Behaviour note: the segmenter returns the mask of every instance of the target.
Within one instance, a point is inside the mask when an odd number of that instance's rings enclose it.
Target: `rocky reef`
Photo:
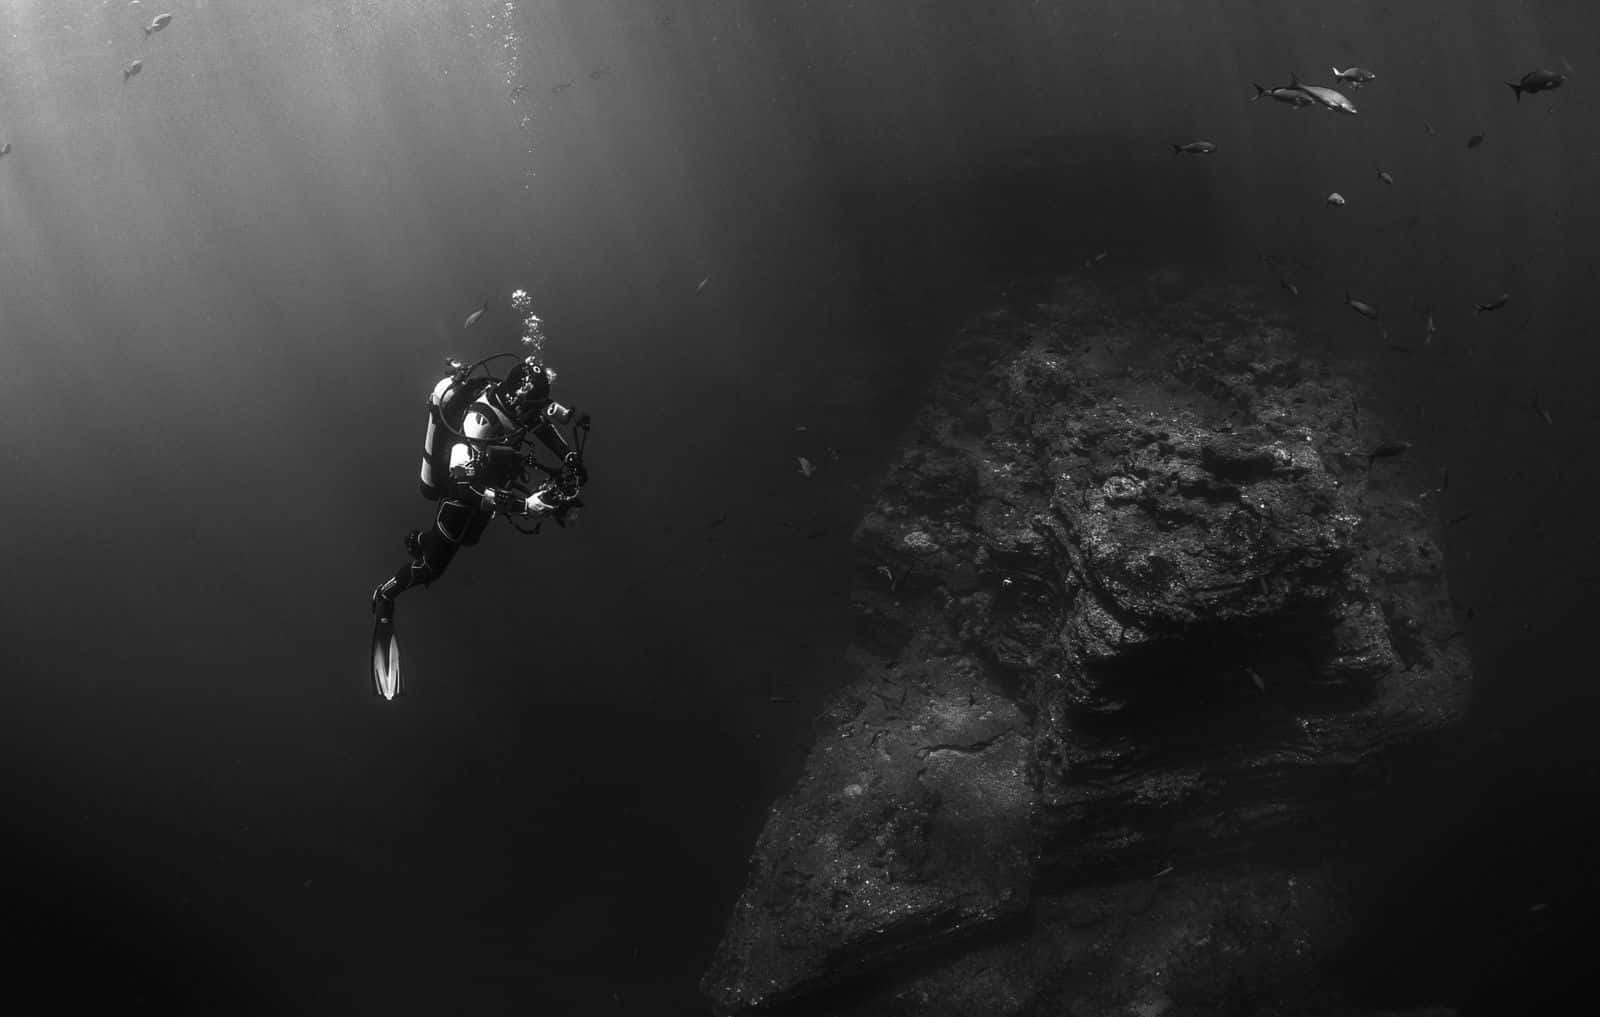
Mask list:
[[[1174,296],[1170,279],[1152,278],[1150,292],[1116,293],[1073,277],[1016,286],[1009,304],[976,317],[948,350],[931,391],[858,527],[852,679],[829,700],[798,786],[774,804],[754,851],[750,876],[702,986],[715,1012],[976,1015],[1371,1012],[1340,1006],[1326,970],[1350,930],[1346,839],[1398,771],[1445,750],[1464,713],[1472,673],[1452,612],[1427,482],[1380,417],[1363,411],[1363,379],[1306,353],[1284,321],[1239,291],[1205,289]]]

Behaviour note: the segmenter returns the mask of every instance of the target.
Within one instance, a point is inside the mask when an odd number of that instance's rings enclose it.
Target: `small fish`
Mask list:
[[[1426,134],[1432,136],[1438,133],[1436,129],[1430,123],[1425,121],[1423,125]]]
[[[1374,460],[1392,458],[1402,455],[1412,447],[1410,442],[1404,441],[1392,441],[1380,444],[1368,453],[1369,464]]]
[[[0,157],[3,157],[11,152],[12,148],[11,143],[7,142],[0,146]]]
[[[1511,298],[1509,293],[1503,293],[1489,302],[1475,305],[1474,314],[1495,311],[1505,306]]]
[[[1084,268],[1092,268],[1104,260],[1108,255],[1108,251],[1102,251],[1084,260]]]
[[[1336,66],[1331,68],[1336,81],[1347,83],[1358,89],[1363,85],[1376,80],[1376,73],[1360,67],[1350,67],[1341,72]]]
[[[1473,149],[1478,147],[1485,141],[1485,135],[1481,133],[1471,136],[1467,141],[1465,146],[1469,149]]]
[[[1260,675],[1252,668],[1246,667],[1245,671],[1258,691],[1262,693],[1266,693],[1266,686],[1264,681]]]
[[[1392,175],[1380,167],[1382,166],[1376,166],[1377,175],[1378,179],[1387,185],[1392,187],[1395,181]]]
[[[799,456],[797,459],[799,473],[803,476],[807,478],[811,477],[816,471],[816,467],[805,456]]]
[[[1426,315],[1425,334],[1425,346],[1430,346],[1437,331],[1432,310],[1429,310]]]
[[[708,528],[714,528],[720,526],[726,522],[728,517],[727,511],[709,520],[707,524]]]
[[[1172,144],[1172,148],[1175,155],[1183,154],[1202,155],[1212,154],[1218,149],[1214,143],[1207,141],[1194,141],[1183,144]]]
[[[528,83],[520,83],[511,88],[508,94],[508,101],[515,103],[526,93],[529,87]]]
[[[1519,103],[1522,93],[1534,94],[1559,88],[1566,79],[1566,75],[1548,70],[1537,70],[1526,73],[1518,83],[1508,82],[1504,83],[1513,90]]]
[[[1339,192],[1331,192],[1325,200],[1325,205],[1338,207],[1346,205],[1346,200]]]
[[[1280,286],[1293,297],[1298,298],[1300,295],[1300,290],[1294,283],[1286,279],[1280,278],[1279,280]]]
[[[559,94],[572,87],[573,83],[572,81],[559,83],[551,88],[551,94]]]
[[[597,67],[589,72],[589,79],[596,80],[606,77],[609,73],[609,67],[603,65]]]
[[[1297,74],[1291,73],[1291,87],[1304,91],[1320,104],[1331,110],[1348,115],[1358,115],[1358,110],[1348,98],[1336,90],[1320,86],[1306,85],[1299,81]]]
[[[709,282],[709,275],[700,281],[696,288],[696,293],[703,291]]]
[[[486,300],[480,308],[476,309],[467,316],[464,322],[463,328],[471,328],[481,320],[487,312],[488,308],[488,301]]]
[[[154,18],[152,22],[149,26],[144,28],[144,32],[147,37],[162,30],[172,22],[174,16],[170,13],[162,13]]]
[[[1391,343],[1387,347],[1391,352],[1404,353],[1408,354],[1413,352],[1411,347],[1401,344]]]
[[[1453,517],[1448,520],[1448,525],[1457,525],[1469,520],[1473,515],[1473,511],[1467,511]]]
[[[1263,97],[1290,105],[1295,108],[1302,108],[1316,104],[1316,100],[1300,89],[1279,86],[1270,88],[1266,88],[1255,82],[1251,82],[1257,93],[1250,100],[1257,101]]]
[[[1363,301],[1353,298],[1348,290],[1345,290],[1345,300],[1346,304],[1363,316],[1371,320],[1376,320],[1379,316],[1378,310],[1372,305]]]
[[[126,84],[128,80],[142,72],[143,64],[142,60],[136,59],[123,71],[124,84]]]
[[[1531,408],[1544,420],[1547,425],[1553,426],[1553,418],[1547,409],[1543,407],[1541,402],[1537,393],[1533,394],[1530,403]]]

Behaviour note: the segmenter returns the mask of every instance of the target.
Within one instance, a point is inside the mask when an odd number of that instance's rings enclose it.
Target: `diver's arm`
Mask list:
[[[532,431],[542,444],[560,459],[564,460],[573,450],[560,431],[545,417],[532,427]]]
[[[464,442],[459,442],[452,446],[449,470],[449,478],[463,497],[475,496],[481,501],[486,500],[492,504],[493,499],[491,494],[487,493],[490,489],[479,486],[479,479],[483,458],[476,445]]]

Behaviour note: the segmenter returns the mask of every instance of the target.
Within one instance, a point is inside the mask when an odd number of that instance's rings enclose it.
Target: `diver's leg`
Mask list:
[[[380,621],[392,620],[395,596],[419,583],[426,587],[443,575],[459,548],[468,523],[477,510],[461,501],[441,501],[434,526],[419,536],[414,531],[406,537],[407,548],[413,551],[414,559],[400,568],[393,577],[375,589],[373,595],[373,611]]]

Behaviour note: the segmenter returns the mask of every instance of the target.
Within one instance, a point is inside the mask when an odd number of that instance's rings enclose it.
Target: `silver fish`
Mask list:
[[[148,27],[144,28],[144,32],[147,37],[154,33],[159,32],[170,24],[173,19],[172,13],[162,13],[154,18],[152,22]]]
[[[1484,303],[1475,305],[1475,309],[1474,314],[1493,311],[1497,310],[1505,306],[1511,298],[1509,293],[1503,293],[1491,301]]]
[[[128,80],[140,73],[143,67],[143,61],[136,59],[123,71],[124,83],[126,84]]]
[[[1251,101],[1257,101],[1263,97],[1291,105],[1297,109],[1316,104],[1316,100],[1300,89],[1284,87],[1265,88],[1257,83],[1251,82],[1256,91],[1256,95],[1252,97]]]
[[[1350,67],[1341,72],[1336,66],[1331,68],[1337,81],[1347,83],[1356,88],[1375,80],[1376,74],[1369,70],[1358,67]]]
[[[1325,200],[1325,204],[1331,206],[1345,206],[1346,200],[1339,192],[1331,192]]]
[[[1393,176],[1379,167],[1375,167],[1377,171],[1377,175],[1380,180],[1387,185],[1393,186],[1395,182]]]
[[[1350,291],[1345,290],[1345,300],[1346,304],[1363,316],[1371,320],[1376,320],[1379,316],[1378,310],[1372,305],[1352,297]]]
[[[0,158],[11,153],[12,147],[11,143],[7,142],[0,146]]]
[[[486,314],[488,307],[487,299],[482,306],[469,314],[464,321],[463,328],[469,328],[475,325]]]
[[[798,470],[802,476],[809,478],[816,472],[816,467],[804,456],[797,456]]]
[[[1175,155],[1182,154],[1205,155],[1212,154],[1218,149],[1214,143],[1207,141],[1194,141],[1182,145],[1174,143],[1172,147]]]
[[[1348,98],[1336,90],[1319,86],[1302,84],[1296,74],[1291,74],[1291,87],[1305,92],[1326,108],[1349,115],[1356,115],[1359,111]]]

